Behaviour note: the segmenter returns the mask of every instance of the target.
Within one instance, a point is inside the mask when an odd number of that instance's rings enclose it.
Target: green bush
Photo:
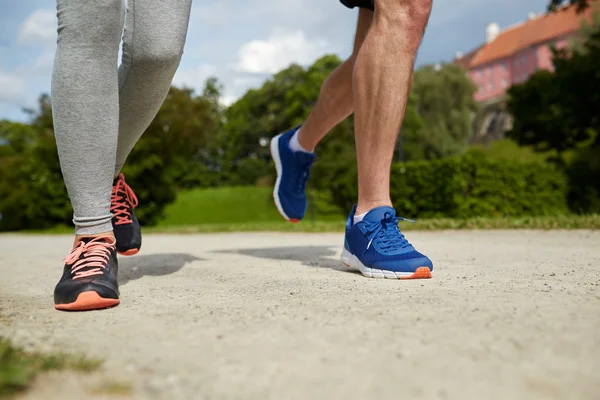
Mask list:
[[[463,156],[431,161],[422,161],[403,163],[395,163],[392,167],[391,194],[395,207],[400,214],[410,218],[450,217],[454,218],[518,216],[559,215],[567,212],[567,183],[565,175],[550,165],[536,162],[514,162],[510,163],[491,160],[483,154],[475,152]],[[355,203],[357,196],[356,183],[356,166],[348,168],[344,177],[334,185],[333,199],[340,206],[347,210]]]
[[[600,148],[591,147],[580,150],[575,156],[573,160],[567,169],[567,174],[569,178],[569,191],[568,198],[569,208],[576,213],[600,213],[600,159],[597,155],[600,154]]]

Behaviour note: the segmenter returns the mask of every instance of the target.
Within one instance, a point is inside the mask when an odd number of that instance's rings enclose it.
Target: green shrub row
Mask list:
[[[483,154],[474,151],[462,156],[430,161],[421,161],[393,164],[391,172],[391,195],[398,213],[408,218],[448,217],[452,218],[540,216],[545,215],[560,215],[568,212],[567,201],[568,183],[564,173],[547,164],[536,162],[501,162],[490,159]],[[355,203],[357,198],[356,167],[346,168],[346,174],[334,185],[332,196],[337,205],[347,210]]]

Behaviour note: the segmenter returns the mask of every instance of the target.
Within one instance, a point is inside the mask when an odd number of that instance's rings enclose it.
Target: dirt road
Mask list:
[[[97,388],[122,382],[131,399],[152,399],[600,399],[600,232],[578,231],[451,231],[447,232],[410,232],[407,237],[435,262],[432,280],[408,281],[369,279],[345,270],[339,261],[341,234],[291,234],[273,233],[190,235],[146,235],[141,255],[120,260],[121,306],[109,310],[84,313],[55,312],[52,305],[52,290],[62,271],[61,259],[70,245],[70,236],[2,235],[0,241],[0,335],[10,337],[18,344],[45,350],[67,350],[105,358],[103,371],[84,378],[71,373],[42,377],[25,399],[78,399],[115,398],[110,393]]]

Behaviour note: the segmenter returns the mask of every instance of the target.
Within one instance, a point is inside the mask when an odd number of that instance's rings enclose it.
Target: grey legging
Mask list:
[[[96,234],[112,230],[110,208],[112,179],[122,167],[130,151],[157,113],[167,94],[182,55],[189,19],[191,0],[128,0],[126,15],[124,0],[57,0],[58,20],[58,43],[52,79],[52,97],[55,132],[63,176],[74,211],[74,222],[77,234]],[[119,46],[122,33],[124,42],[122,64],[117,68]]]

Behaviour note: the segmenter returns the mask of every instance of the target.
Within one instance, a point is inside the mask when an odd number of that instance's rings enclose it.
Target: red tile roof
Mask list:
[[[568,6],[560,9],[553,13],[543,14],[532,19],[518,24],[501,31],[495,39],[489,43],[483,44],[480,48],[475,50],[475,54],[470,54],[469,60],[460,59],[455,61],[470,69],[471,68],[510,56],[524,49],[534,45],[543,43],[559,37],[579,31],[581,28],[582,19],[591,22],[593,11],[591,7],[579,14],[576,11],[576,6]],[[464,65],[466,61],[469,65]]]

